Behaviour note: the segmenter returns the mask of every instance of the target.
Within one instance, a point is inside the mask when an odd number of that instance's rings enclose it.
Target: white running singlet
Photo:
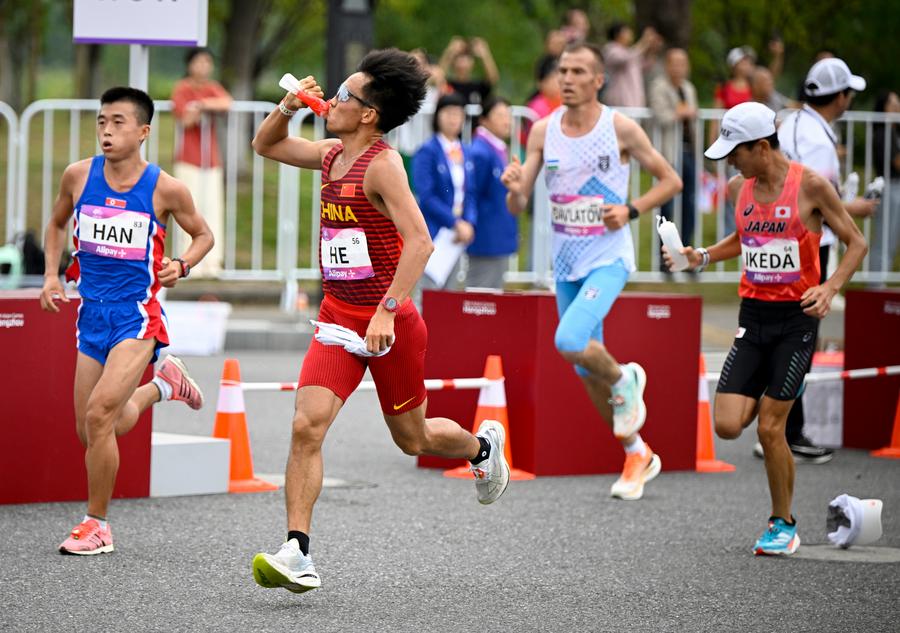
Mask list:
[[[629,163],[622,164],[613,121],[614,113],[612,109],[604,105],[597,123],[591,131],[579,137],[570,137],[563,134],[561,120],[566,108],[561,106],[549,116],[543,153],[545,178],[550,199],[551,217],[553,232],[553,251],[555,278],[559,281],[578,281],[594,270],[621,260],[629,272],[635,270],[634,248],[629,225],[616,230],[607,229],[602,220],[604,206],[626,203],[630,171]]]

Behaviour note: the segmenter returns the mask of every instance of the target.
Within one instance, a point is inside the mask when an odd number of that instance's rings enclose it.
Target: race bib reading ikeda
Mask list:
[[[758,284],[774,284],[791,283],[800,279],[801,275],[799,251],[799,244],[796,238],[771,238],[744,235],[741,239],[742,256],[744,273],[749,281]]]
[[[598,235],[604,234],[607,229],[603,222],[603,215],[605,207],[603,196],[553,195],[550,201],[552,223],[554,232],[577,236]]]
[[[78,229],[79,241],[78,247],[80,251],[91,253],[101,256],[130,260],[142,260],[146,257],[147,243],[151,222],[150,215],[144,212],[85,204],[80,208]]]
[[[321,233],[321,246],[320,254],[324,277],[331,280],[351,281],[374,277],[374,271],[370,260],[365,233],[361,228],[335,228],[323,227]]]

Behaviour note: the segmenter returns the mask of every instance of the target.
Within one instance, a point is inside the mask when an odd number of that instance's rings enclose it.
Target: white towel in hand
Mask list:
[[[310,322],[316,329],[314,335],[319,342],[325,345],[338,345],[342,347],[347,351],[356,355],[366,357],[380,357],[390,352],[391,346],[380,352],[373,353],[368,351],[366,345],[366,341],[354,331],[350,329],[339,325],[310,320]]]

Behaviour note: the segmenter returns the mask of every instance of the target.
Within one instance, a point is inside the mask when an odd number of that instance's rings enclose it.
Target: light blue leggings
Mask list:
[[[628,272],[620,259],[612,264],[595,269],[586,277],[577,281],[556,281],[556,297],[560,321],[555,334],[555,347],[561,352],[582,352],[587,346],[591,338],[603,343],[603,321],[627,282]],[[591,372],[576,364],[575,368],[577,375],[588,376]]]

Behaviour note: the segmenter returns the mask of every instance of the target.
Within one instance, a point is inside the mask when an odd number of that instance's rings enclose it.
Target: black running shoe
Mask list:
[[[816,446],[807,438],[801,434],[796,438],[789,441],[789,445],[796,462],[815,464],[822,464],[828,462],[834,457],[834,450],[824,447]]]

